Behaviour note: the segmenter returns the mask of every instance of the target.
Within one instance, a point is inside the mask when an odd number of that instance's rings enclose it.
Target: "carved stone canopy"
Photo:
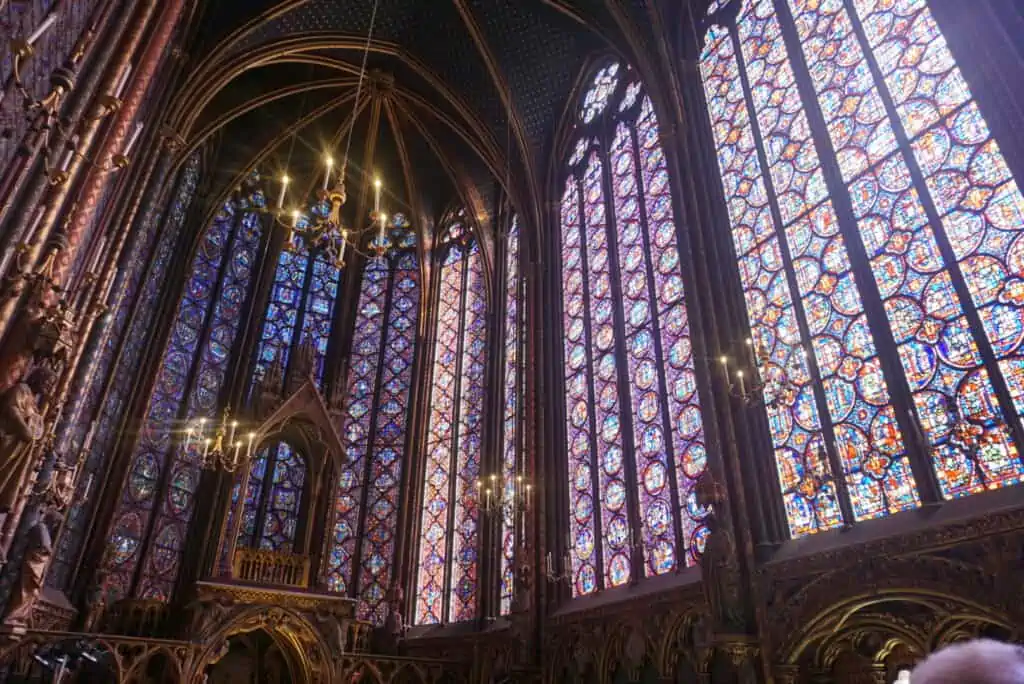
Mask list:
[[[335,427],[336,421],[316,385],[312,379],[308,379],[265,419],[255,431],[255,442],[259,444],[272,434],[280,431],[290,422],[300,420],[307,423],[313,427],[322,441],[333,462],[336,471],[340,471],[345,464],[345,447]]]

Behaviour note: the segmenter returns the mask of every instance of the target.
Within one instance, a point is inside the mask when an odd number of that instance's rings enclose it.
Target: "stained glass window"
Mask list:
[[[242,518],[236,545],[287,553],[293,552],[295,543],[297,526],[300,517],[307,466],[305,460],[299,452],[286,442],[278,442],[259,449],[249,472]]]
[[[173,428],[182,421],[214,415],[232,351],[254,280],[252,272],[262,235],[260,210],[265,202],[256,174],[247,184],[244,192],[227,201],[201,237],[170,329],[170,333],[132,453],[127,477],[112,524],[109,543],[113,549],[108,582],[114,596],[168,600],[173,589],[195,502],[194,496],[200,473],[198,448],[183,449]]]
[[[891,3],[878,0],[734,0],[717,4],[716,22],[705,35],[701,71],[761,379],[779,391],[768,404],[769,421],[791,535],[797,536],[841,525],[846,503],[853,522],[916,507],[921,502],[919,477],[935,478],[939,495],[948,498],[1018,482],[1024,472],[1012,435],[1020,429],[1012,399],[1019,397],[1024,368],[1014,359],[1024,333],[1019,302],[1011,296],[1024,263],[1015,264],[1011,244],[1024,225],[1023,199],[924,0]],[[908,429],[928,451],[922,466],[912,473]],[[896,361],[884,368],[881,354]],[[900,411],[894,397],[907,397]]]
[[[652,102],[630,69],[602,68],[583,97],[583,122],[593,102],[611,103],[584,128],[570,157],[561,204],[561,261],[569,495],[569,551],[573,593],[578,596],[626,584],[631,578],[637,552],[644,577],[658,575],[695,563],[707,533],[693,489],[707,462],[678,245],[679,234],[669,187],[669,176]],[[621,77],[611,84],[608,71]]]
[[[420,274],[414,235],[403,215],[394,215],[388,239],[392,248],[386,258],[369,259],[364,268],[349,360],[346,399],[341,430],[349,464],[339,476],[334,500],[333,519],[326,573],[329,589],[359,599],[358,610],[360,617],[381,625],[386,614],[385,595],[394,578],[392,572],[402,473],[408,439],[409,406],[420,304]]]
[[[416,624],[438,624],[469,620],[476,616],[478,593],[478,480],[480,473],[482,414],[486,349],[486,295],[481,250],[460,213],[445,232],[441,255],[436,329],[430,396],[416,596],[415,619]]]
[[[325,359],[330,338],[335,301],[342,271],[325,252],[309,248],[300,243],[281,250],[270,297],[265,314],[257,355],[254,382],[263,377],[271,366],[278,363],[284,378],[293,351],[299,344],[310,343],[314,350],[316,380],[322,383]]]
[[[115,301],[112,314],[103,322],[98,346],[78,389],[71,394],[74,400],[62,439],[64,454],[84,454],[84,467],[78,478],[78,488],[57,542],[56,552],[48,574],[48,584],[64,589],[71,580],[74,565],[80,553],[109,456],[115,445],[119,426],[131,392],[135,385],[142,352],[151,330],[158,306],[157,300],[197,186],[200,169],[200,157],[197,152],[186,162],[171,200],[166,220],[162,221],[163,209],[155,200],[149,207],[127,252],[121,280],[114,285]],[[90,497],[83,496],[88,485]]]
[[[523,341],[522,279],[520,269],[520,234],[518,217],[514,215],[505,242],[505,289],[503,385],[502,450],[501,467],[505,500],[513,500],[520,488],[525,487],[524,464],[521,459],[521,424],[523,379],[521,366]],[[513,507],[503,507],[501,528],[500,563],[500,614],[508,614],[511,608],[515,584],[516,545],[521,543],[518,527],[522,522]]]

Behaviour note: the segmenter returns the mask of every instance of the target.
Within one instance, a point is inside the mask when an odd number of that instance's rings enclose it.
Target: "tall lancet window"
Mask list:
[[[232,352],[254,281],[253,268],[261,241],[261,210],[266,202],[255,174],[242,193],[226,202],[199,241],[175,315],[170,322],[169,336],[130,459],[130,467],[117,507],[110,534],[109,587],[115,596],[168,600],[175,584],[195,502],[194,497],[200,474],[201,449],[195,445],[185,451],[174,428],[186,420],[214,416]]]
[[[386,614],[385,595],[392,582],[402,476],[409,443],[408,424],[420,302],[420,275],[415,236],[405,217],[399,214],[391,218],[390,249],[385,258],[370,258],[365,264],[351,348],[341,433],[346,447],[348,465],[338,478],[325,576],[330,589],[358,599],[358,616],[381,625]]]
[[[625,585],[634,573],[634,552],[642,553],[640,573],[649,577],[696,563],[707,532],[694,490],[695,480],[705,471],[706,451],[677,242],[680,228],[674,216],[668,172],[652,102],[634,73],[614,62],[597,71],[583,97],[575,127],[575,144],[567,165],[561,204],[561,270],[563,297],[566,433],[568,457],[570,569],[574,596]]]
[[[793,537],[915,507],[925,498],[951,498],[1019,482],[1024,471],[1018,451],[1024,407],[1024,311],[1024,200],[925,1],[839,0],[719,0],[713,4],[701,59],[705,91],[761,379],[775,390],[768,409],[780,484]]]
[[[157,314],[159,294],[164,283],[199,181],[201,156],[196,152],[185,162],[165,217],[155,202],[143,220],[139,232],[124,262],[128,266],[119,287],[115,285],[116,298],[112,317],[105,325],[92,367],[75,396],[66,436],[72,448],[79,448],[85,460],[78,481],[78,490],[57,540],[55,555],[46,579],[50,585],[64,589],[72,581],[91,518],[94,513],[99,485],[119,436],[126,406],[137,380],[138,369]]]
[[[291,244],[284,247],[279,254],[274,282],[266,311],[257,354],[254,382],[260,380],[276,364],[284,377],[287,373],[289,361],[300,344],[311,344],[314,352],[314,369],[316,382],[322,384],[325,359],[330,338],[335,301],[342,271],[325,252],[310,246],[296,236]],[[310,210],[314,213],[326,213],[326,207],[317,205]],[[304,228],[309,219],[304,215],[298,218],[299,227]]]
[[[415,617],[416,624],[438,624],[471,620],[477,615],[478,591],[479,517],[477,484],[480,474],[481,440],[486,350],[486,287],[482,253],[461,210],[446,224],[439,250],[440,266],[436,310],[437,315],[431,381],[423,502],[421,514]]]
[[[519,488],[524,486],[524,464],[521,458],[523,433],[522,425],[524,380],[522,366],[524,342],[523,325],[524,301],[521,268],[519,219],[514,215],[504,243],[505,255],[504,291],[505,305],[503,328],[503,402],[501,468],[505,500],[513,500]],[[514,594],[516,550],[521,541],[518,526],[522,524],[512,507],[504,507],[501,521],[500,614],[509,614]]]

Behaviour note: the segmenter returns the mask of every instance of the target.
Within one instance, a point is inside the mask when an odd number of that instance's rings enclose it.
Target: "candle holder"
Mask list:
[[[131,72],[130,67],[125,70],[112,91],[97,97],[97,111],[77,122],[66,119],[60,115],[65,100],[75,86],[78,67],[86,51],[81,47],[70,55],[64,65],[54,69],[50,76],[50,90],[41,98],[35,98],[24,82],[22,72],[26,63],[35,55],[35,42],[56,23],[57,15],[51,12],[28,38],[14,38],[9,43],[12,61],[12,84],[21,97],[23,116],[31,122],[29,130],[41,136],[43,153],[43,169],[51,186],[60,187],[67,183],[70,177],[70,166],[75,156],[86,158],[78,148],[78,138],[71,133],[79,123],[94,123],[119,110],[123,104],[121,97]],[[14,129],[7,127],[0,134],[4,137],[13,137]],[[125,167],[114,162],[106,171]],[[126,156],[131,149],[127,148],[121,155]]]
[[[555,571],[553,559],[553,555],[550,551],[546,553],[544,568],[544,574],[547,581],[552,584],[556,584],[564,582],[570,585],[572,580],[571,561],[569,552],[565,553],[562,558],[562,572],[560,573]]]
[[[186,452],[194,447],[201,448],[200,464],[203,469],[211,471],[222,470],[232,474],[251,460],[255,444],[256,432],[250,432],[242,440],[239,421],[231,419],[229,410],[225,410],[219,422],[204,418],[200,418],[186,428],[186,436],[184,445]]]
[[[792,380],[792,376],[804,372],[796,358],[790,359],[790,369],[771,363],[768,353],[750,337],[743,341],[747,351],[743,356],[752,357],[754,363],[749,365],[737,362],[737,367],[734,371],[729,368],[733,363],[727,355],[719,356],[719,362],[726,375],[730,395],[739,399],[746,405],[750,406],[762,403],[769,408],[775,408],[781,405],[787,406],[793,403],[799,390],[798,385]],[[762,378],[759,369],[764,369],[766,377]]]
[[[502,479],[496,474],[492,474],[476,482],[476,489],[480,510],[487,516],[494,516],[515,518],[527,511],[532,502],[532,484],[526,482],[521,474],[516,476],[514,480],[507,482]]]
[[[341,213],[347,199],[344,177],[347,164],[343,163],[339,172],[335,175],[332,157],[327,157],[322,187],[316,192],[315,200],[308,211],[286,210],[285,205],[289,186],[294,180],[286,175],[282,176],[276,208],[266,210],[286,232],[288,249],[297,250],[303,245],[326,252],[338,268],[345,266],[345,256],[349,250],[367,257],[382,258],[391,247],[390,230],[404,230],[408,225],[401,215],[396,215],[390,224],[388,215],[381,210],[382,181],[378,178],[374,180],[374,208],[369,214],[367,222],[356,228],[345,225]]]

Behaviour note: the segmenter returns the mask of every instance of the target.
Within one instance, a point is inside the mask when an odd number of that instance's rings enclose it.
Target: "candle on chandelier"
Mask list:
[[[67,173],[75,155],[75,149],[76,139],[73,139],[69,145],[68,145],[64,155],[61,160],[59,168],[61,172]]]
[[[283,175],[281,181],[281,186],[279,195],[278,199],[277,208],[282,209],[285,201],[287,188],[290,181],[289,177],[287,175]]]
[[[238,420],[232,421],[230,425],[230,429],[228,435],[228,444],[234,442],[234,438],[235,432],[238,426]]]
[[[131,138],[130,139],[122,154],[124,157],[128,157],[142,133],[144,126],[143,122],[137,122]]]
[[[250,432],[248,435],[248,444],[246,456],[247,460],[250,460],[252,456],[253,447],[256,434],[255,432]]]
[[[338,257],[338,261],[339,265],[344,265],[344,258],[347,246],[348,233],[347,229],[343,229],[341,233],[342,240]]]
[[[737,370],[736,375],[737,378],[739,382],[740,395],[745,394],[744,374],[742,370]]]
[[[384,214],[379,214],[380,221],[380,225],[378,238],[378,242],[381,249],[385,248],[384,247],[385,233],[385,224],[388,217]]]
[[[328,188],[330,181],[331,174],[333,166],[333,159],[329,155],[326,159],[326,169],[323,184],[323,189],[325,192]]]
[[[44,20],[28,38],[26,41],[28,45],[32,45],[56,22],[56,14],[50,13]]]
[[[114,89],[114,97],[117,99],[121,99],[125,89],[133,68],[129,63],[122,73]]]
[[[375,192],[374,207],[374,211],[379,213],[380,209],[380,202],[382,183],[380,178],[375,178],[374,183]]]

